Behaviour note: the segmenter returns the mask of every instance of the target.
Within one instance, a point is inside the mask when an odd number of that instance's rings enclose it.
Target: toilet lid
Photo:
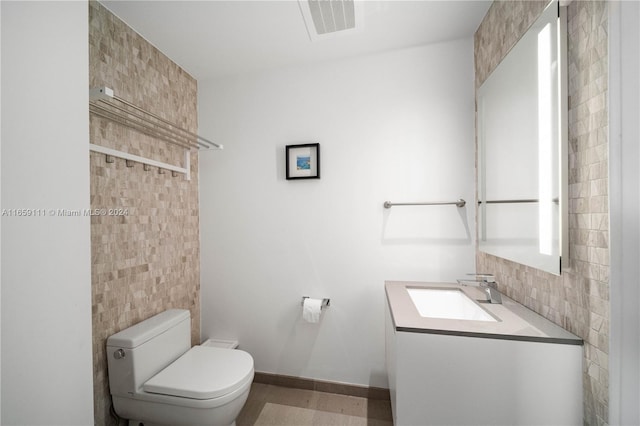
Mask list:
[[[196,399],[211,399],[228,394],[241,387],[253,378],[253,359],[249,354],[243,351],[216,347],[194,346],[174,362],[146,382],[143,386],[143,390],[147,392]]]

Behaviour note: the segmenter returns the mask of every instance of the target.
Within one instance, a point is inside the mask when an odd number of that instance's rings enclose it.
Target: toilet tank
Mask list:
[[[172,309],[163,312],[110,336],[107,340],[107,359],[110,391],[112,395],[125,396],[130,396],[139,391],[144,383],[190,349],[190,310]]]

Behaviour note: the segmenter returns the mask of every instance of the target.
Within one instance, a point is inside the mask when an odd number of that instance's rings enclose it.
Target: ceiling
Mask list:
[[[491,1],[475,0],[442,0],[386,1],[368,0],[356,2],[357,29],[337,32],[322,38],[314,37],[312,24],[308,32],[302,12],[307,0],[271,0],[249,1],[240,0],[206,1],[102,0],[101,3],[198,80],[213,79],[231,75],[289,66],[293,66],[439,42],[472,36],[489,8]]]

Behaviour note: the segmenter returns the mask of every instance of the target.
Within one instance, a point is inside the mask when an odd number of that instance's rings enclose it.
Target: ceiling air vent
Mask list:
[[[358,7],[354,4],[354,0],[298,0],[299,5],[310,37],[313,40],[319,39],[319,36],[324,36],[333,33],[355,29],[357,20],[356,17]]]

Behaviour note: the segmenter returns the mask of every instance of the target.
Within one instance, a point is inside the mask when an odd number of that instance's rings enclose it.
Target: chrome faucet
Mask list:
[[[501,304],[502,300],[500,292],[496,288],[495,278],[492,274],[476,273],[469,273],[470,276],[475,276],[475,279],[457,279],[458,284],[467,286],[468,285],[482,287],[486,295],[486,301],[490,303]]]

